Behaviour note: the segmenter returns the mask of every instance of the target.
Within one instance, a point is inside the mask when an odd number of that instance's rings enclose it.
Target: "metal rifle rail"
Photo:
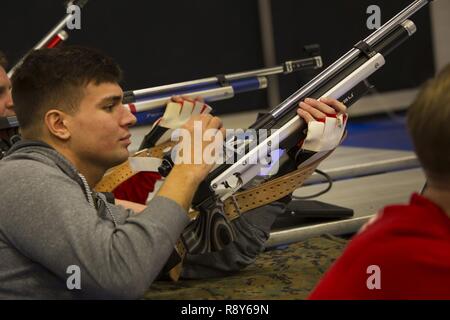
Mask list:
[[[258,121],[259,126],[263,126],[270,122],[280,118],[294,108],[301,97],[309,95],[314,89],[323,84],[336,74],[346,66],[357,59],[362,52],[359,48],[353,48],[336,61],[308,83],[271,111],[265,118]],[[372,46],[381,40],[385,36],[390,33],[393,29],[402,23],[433,0],[416,0],[387,22],[381,27],[366,38],[361,41],[365,43],[369,46]],[[254,129],[259,129],[255,125]]]
[[[168,96],[176,94],[180,90],[198,91],[203,90],[205,86],[218,84],[221,86],[228,86],[231,82],[247,78],[253,78],[262,77],[279,74],[287,74],[298,71],[310,69],[320,69],[323,65],[322,58],[319,54],[313,57],[284,62],[282,65],[272,67],[224,75],[223,75],[171,84],[124,92],[123,104],[139,102],[139,100],[149,100],[156,95],[158,98],[162,95]]]

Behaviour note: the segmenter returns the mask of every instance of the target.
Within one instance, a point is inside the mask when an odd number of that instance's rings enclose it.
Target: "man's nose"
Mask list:
[[[132,126],[136,124],[137,120],[137,119],[127,107],[123,107],[124,112],[123,113],[123,122],[122,120],[123,125]]]
[[[6,102],[5,107],[12,110],[13,106],[14,106],[12,96],[11,91],[9,91]]]

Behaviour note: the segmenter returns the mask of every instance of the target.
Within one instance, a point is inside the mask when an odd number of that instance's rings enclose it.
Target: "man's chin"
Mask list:
[[[130,154],[126,148],[125,150],[124,150],[116,155],[112,160],[113,164],[112,166],[115,166],[121,164],[127,160],[129,159]]]
[[[97,163],[101,165],[105,170],[110,170],[110,169],[123,163],[128,159],[128,156],[120,155],[114,154],[116,155],[112,155],[106,158],[102,158],[102,159],[97,158]]]

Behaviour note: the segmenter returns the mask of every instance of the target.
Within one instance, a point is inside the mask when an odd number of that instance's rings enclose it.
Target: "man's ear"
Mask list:
[[[67,140],[70,138],[71,134],[67,124],[69,116],[68,114],[60,110],[54,109],[50,109],[52,110],[47,111],[44,117],[44,121],[49,133],[58,138],[63,140]]]

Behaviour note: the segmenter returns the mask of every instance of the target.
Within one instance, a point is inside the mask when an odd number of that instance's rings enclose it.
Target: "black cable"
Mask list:
[[[427,187],[427,183],[428,184],[426,180],[420,192],[420,195],[423,195]]]
[[[292,198],[298,200],[304,200],[313,198],[317,197],[326,193],[332,188],[333,182],[332,178],[326,173],[318,169],[316,169],[315,172],[323,176],[327,179],[328,185],[325,189],[315,194],[314,194],[307,196],[298,196],[292,195]]]

